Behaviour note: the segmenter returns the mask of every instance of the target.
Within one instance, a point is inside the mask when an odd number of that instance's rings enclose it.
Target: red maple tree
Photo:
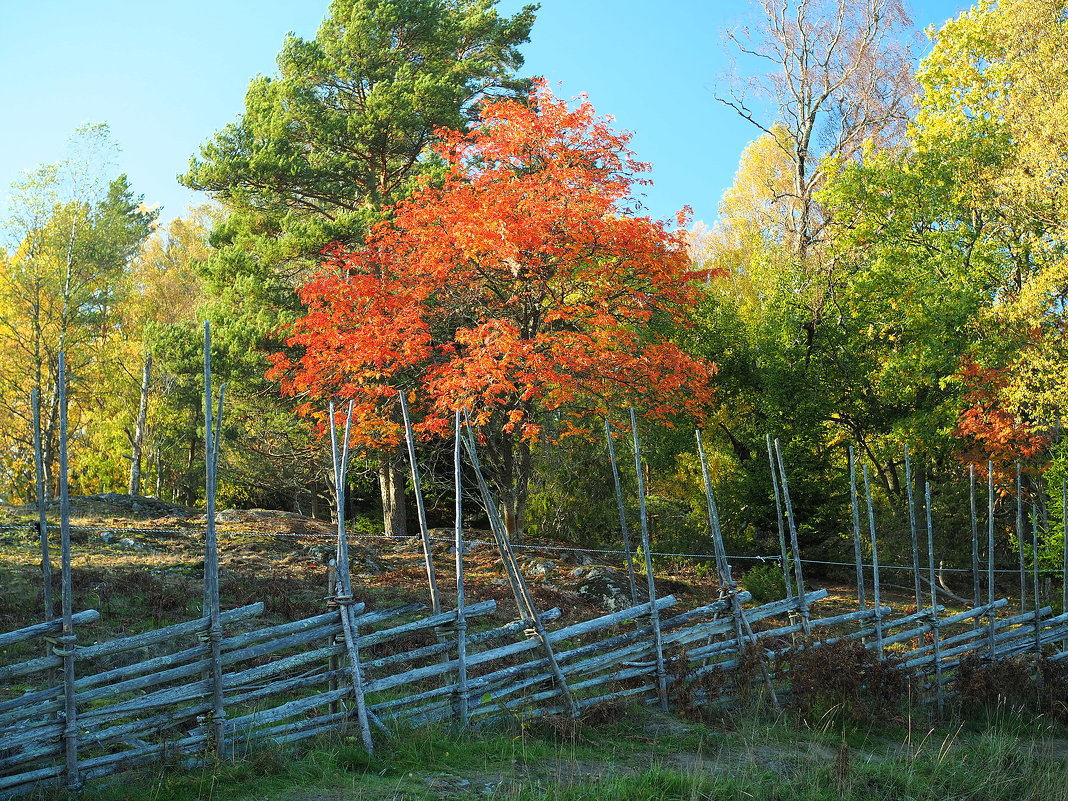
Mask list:
[[[648,418],[663,421],[702,409],[708,403],[714,364],[687,355],[662,333],[684,324],[698,296],[682,233],[642,214],[632,191],[649,165],[637,162],[628,147],[630,135],[613,131],[584,98],[572,107],[539,82],[526,104],[513,101],[488,102],[481,110],[480,124],[468,134],[441,130],[438,151],[448,170],[442,179],[426,182],[369,233],[364,247],[351,252],[334,247],[321,273],[298,291],[308,313],[295,323],[289,342],[303,354],[295,361],[278,354],[271,372],[286,393],[307,396],[306,412],[325,397],[355,401],[354,444],[369,446],[394,444],[401,434],[397,421],[396,391],[409,392],[423,436],[450,436],[453,410],[468,409],[485,443],[485,458],[499,491],[510,532],[521,526],[533,442],[584,432],[583,421],[634,405]]]

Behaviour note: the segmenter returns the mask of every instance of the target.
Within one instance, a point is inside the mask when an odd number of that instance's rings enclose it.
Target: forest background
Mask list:
[[[726,43],[738,63],[707,101],[751,126],[752,136],[712,225],[662,224],[646,218],[633,193],[643,173],[625,138],[576,101],[569,112],[549,95],[532,95],[521,53],[537,28],[533,6],[502,13],[490,0],[390,3],[383,0],[335,0],[315,37],[289,36],[281,46],[276,76],[253,79],[237,122],[206,138],[181,180],[213,201],[164,224],[115,166],[115,142],[106,124],[80,127],[62,161],[34,168],[12,188],[0,259],[0,492],[13,503],[33,497],[33,395],[39,399],[48,483],[53,484],[57,429],[56,359],[62,347],[71,369],[72,485],[80,492],[130,491],[192,504],[200,500],[203,444],[199,350],[203,319],[213,322],[215,370],[228,386],[219,490],[221,503],[329,516],[328,454],[319,434],[325,402],[376,389],[347,515],[358,532],[414,533],[391,388],[408,389],[426,437],[420,446],[433,519],[438,468],[447,473],[446,432],[413,376],[430,363],[397,362],[373,381],[353,382],[366,363],[319,383],[268,379],[272,355],[282,353],[294,367],[316,342],[286,342],[316,297],[296,292],[322,278],[323,248],[338,242],[324,274],[383,276],[386,263],[366,261],[382,221],[420,266],[415,209],[434,210],[425,192],[476,189],[486,162],[450,162],[437,131],[535,130],[539,121],[582,134],[570,153],[586,154],[580,183],[618,248],[589,255],[581,267],[602,266],[641,240],[644,256],[617,277],[630,298],[644,292],[656,314],[613,317],[638,348],[656,344],[643,393],[598,392],[587,383],[562,396],[566,368],[512,399],[485,391],[493,376],[468,370],[462,395],[454,383],[440,390],[441,408],[469,407],[479,420],[514,532],[590,544],[617,542],[618,520],[600,418],[622,422],[631,404],[645,414],[654,540],[659,551],[709,552],[693,427],[702,427],[732,553],[775,554],[776,515],[764,437],[781,437],[803,546],[831,557],[852,529],[846,451],[851,444],[868,464],[891,551],[908,547],[903,448],[911,448],[917,488],[930,481],[936,527],[963,556],[969,546],[967,480],[970,465],[985,479],[989,460],[1000,491],[999,533],[1011,541],[1016,460],[1046,557],[1060,563],[1068,453],[1061,435],[1067,402],[1065,214],[1068,144],[1068,32],[1062,3],[982,2],[917,42],[907,9],[893,1],[758,3],[751,25],[731,30]],[[561,276],[544,265],[516,271],[517,285],[558,291]],[[570,212],[542,231],[589,248]],[[664,395],[664,377],[681,361],[707,366]],[[514,105],[502,124],[484,116],[487,98]],[[542,174],[514,153],[509,181]],[[549,333],[586,331],[573,313]],[[541,116],[516,129],[519,107],[537,108]]]

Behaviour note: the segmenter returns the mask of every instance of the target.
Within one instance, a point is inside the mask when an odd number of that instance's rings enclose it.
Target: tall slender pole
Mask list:
[[[906,442],[904,449],[908,512],[911,536],[913,576],[914,580],[914,593],[917,612],[923,608],[923,596],[920,578],[918,533],[909,447]]]
[[[1032,564],[1034,599],[1034,624],[1035,646],[1036,653],[1041,653],[1040,634],[1041,624],[1040,626],[1039,612],[1041,604],[1041,595],[1039,585],[1039,560],[1038,539],[1039,513],[1037,504],[1032,504],[1031,512],[1032,554]]]
[[[981,605],[980,573],[979,560],[979,542],[975,467],[973,463],[969,468],[969,483],[970,515],[972,542],[972,559],[973,595],[975,607]],[[979,618],[975,618],[976,626]]]
[[[345,519],[347,473],[351,424],[354,404],[350,399],[347,409],[343,443],[339,447],[334,404],[329,403],[329,420],[337,517],[337,537],[336,574],[337,586],[336,595],[349,663],[350,674],[356,703],[357,719],[364,747],[370,754],[375,749],[371,736],[358,649],[358,630],[352,609],[353,599],[350,562]]]
[[[659,702],[662,709],[668,712],[668,678],[664,656],[659,611],[656,606],[656,593],[646,509],[646,494],[636,416],[632,407],[630,415],[638,487],[642,543],[647,579],[650,614],[653,631],[656,656],[656,670]]]
[[[737,586],[733,579],[725,548],[715,496],[711,484],[706,455],[700,429],[697,429],[696,435],[699,457],[709,514],[709,523],[713,538],[714,549],[719,567],[721,584],[728,592],[734,621],[739,660],[742,658],[744,649],[743,630],[750,641],[755,647],[757,640],[738,597]],[[766,664],[761,659],[761,670],[766,688],[774,707],[779,708],[780,704]]]
[[[873,590],[875,611],[876,639],[880,660],[884,654],[879,568],[877,544],[872,497],[867,466],[866,463],[863,467],[863,473],[869,528],[869,534],[872,551],[873,573]]]
[[[214,394],[212,384],[210,323],[205,320],[203,365],[204,379],[206,527],[204,575],[204,615],[209,619],[208,638],[211,654],[211,671],[212,705],[211,719],[215,753],[218,758],[225,758],[227,753],[226,740],[226,720],[221,659],[222,629],[220,614],[219,567],[215,518],[216,514],[216,502],[219,429],[216,420],[221,424],[222,392],[219,401],[219,414],[213,418]]]
[[[78,731],[75,689],[75,635],[73,627],[73,591],[71,557],[68,451],[68,405],[65,354],[61,351],[58,358],[58,392],[60,424],[59,441],[59,480],[61,527],[62,634],[58,651],[63,663],[64,707],[63,737],[67,786],[69,790],[76,791],[82,786],[78,762]]]
[[[461,415],[458,409],[455,414],[454,469],[455,504],[455,560],[457,632],[457,715],[462,726],[466,726],[468,722],[468,683],[466,653],[466,640],[467,622],[465,608],[464,565],[463,560],[464,550],[461,464]]]
[[[860,611],[866,611],[866,591],[863,564],[863,556],[861,539],[859,506],[857,497],[856,482],[855,456],[853,446],[848,447],[848,465],[850,481],[850,495],[853,527],[854,550],[856,566],[856,577],[859,607]]]
[[[1062,543],[1062,613],[1068,612],[1068,479],[1062,479],[1062,530],[1063,534]],[[1068,647],[1068,637],[1062,643],[1062,650]]]
[[[1027,609],[1026,599],[1027,595],[1027,587],[1024,548],[1024,522],[1022,488],[1022,480],[1021,463],[1017,460],[1016,465],[1016,527],[1020,584],[1020,608],[1021,614],[1026,613]]]
[[[781,485],[789,530],[794,566],[794,575],[803,631],[806,636],[811,635],[810,616],[808,604],[805,595],[805,587],[797,531],[788,484],[788,478],[781,450],[780,441],[776,438],[774,442],[777,463],[781,479]]]
[[[464,411],[467,431],[464,441],[495,539],[505,568],[512,581],[520,616],[531,626],[528,632],[537,637],[542,644],[558,692],[568,708],[571,717],[578,718],[579,710],[558,661],[547,631],[535,607],[532,597],[521,573],[509,540],[507,531],[480,467],[471,419]]]
[[[988,460],[987,468],[988,480],[987,557],[987,600],[989,607],[987,617],[989,658],[993,659],[995,655],[995,621],[996,613],[993,607],[995,596],[995,526],[994,513],[995,505],[993,463]]]
[[[427,575],[433,614],[440,614],[442,608],[439,589],[437,585],[433,561],[429,531],[416,454],[414,437],[404,391],[398,392],[403,418],[408,452],[412,475],[424,555],[425,568]]]
[[[47,516],[47,497],[45,487],[40,408],[41,404],[39,390],[35,387],[31,393],[31,401],[33,420],[33,439],[36,485],[36,500],[38,515],[38,526],[41,560],[43,603],[43,616],[45,621],[51,621],[55,616],[55,611],[52,582],[52,570],[49,547]]]
[[[625,555],[626,566],[632,605],[637,606],[639,602],[634,567],[634,559],[626,517],[619,471],[611,426],[606,418],[605,429],[609,456],[613,477]]]
[[[935,671],[936,700],[939,717],[944,713],[944,699],[942,681],[942,660],[940,644],[940,633],[938,615],[938,608],[937,587],[934,560],[933,528],[932,517],[930,483],[925,481],[925,497],[928,555],[928,568],[931,597],[931,607],[930,612],[932,623],[932,630]]]
[[[791,598],[793,594],[789,558],[787,549],[783,519],[783,511],[780,496],[777,473],[778,473],[775,461],[771,435],[766,433],[766,440],[772,483],[773,494],[776,513],[776,520],[778,537],[780,549],[781,566],[784,578],[787,598]]]

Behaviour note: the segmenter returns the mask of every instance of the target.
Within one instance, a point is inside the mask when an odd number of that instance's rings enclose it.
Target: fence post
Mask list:
[[[40,395],[36,386],[31,393],[31,401],[33,420],[33,439],[36,487],[36,499],[41,560],[43,603],[43,618],[46,622],[55,618],[55,611],[52,582],[52,571],[49,548],[47,516],[47,501],[44,477],[43,453],[40,410]]]
[[[731,613],[734,620],[739,662],[742,658],[744,649],[743,630],[751,643],[755,646],[757,641],[743,608],[738,600],[738,592],[727,557],[714,493],[711,484],[701,431],[697,428],[696,437],[706,499],[708,506],[709,520],[721,585],[728,591],[731,607]],[[761,659],[761,669],[765,684],[775,708],[781,708],[766,664]]]
[[[466,637],[467,623],[465,607],[464,568],[463,558],[464,550],[462,493],[461,464],[461,416],[459,410],[455,412],[454,466],[455,508],[455,556],[457,635],[457,686],[456,711],[461,725],[468,726],[468,682],[466,656]]]
[[[632,605],[637,606],[639,602],[634,567],[634,559],[630,539],[629,529],[627,524],[620,477],[611,426],[606,418],[605,429],[610,463],[612,470],[625,555],[627,573]]]
[[[218,415],[213,419],[214,394],[212,384],[210,323],[205,320],[203,366],[204,386],[206,522],[204,577],[204,614],[210,619],[207,634],[211,655],[211,673],[212,703],[211,720],[216,758],[225,759],[227,755],[226,732],[226,718],[222,677],[221,651],[222,629],[220,618],[219,573],[217,538],[215,522],[217,474],[222,408],[225,386],[220,388]]]
[[[979,558],[979,543],[975,470],[974,464],[969,464],[969,484],[970,516],[972,540],[972,558],[973,592],[974,603],[976,607],[981,605],[980,573]],[[979,627],[979,618],[975,617],[974,622],[975,626]]]
[[[802,565],[797,532],[788,485],[788,479],[781,450],[780,442],[776,437],[774,444],[782,485],[782,490],[792,547],[797,594],[802,621],[802,625],[805,636],[810,636],[811,632],[809,607],[805,594]]]
[[[363,746],[371,754],[374,748],[371,736],[358,652],[358,629],[355,623],[352,608],[353,599],[348,544],[345,524],[346,490],[346,481],[351,423],[354,403],[350,400],[348,405],[343,443],[339,449],[334,405],[331,401],[328,407],[334,483],[337,512],[337,578],[336,601],[338,605],[344,635],[356,705],[358,722]]]
[[[440,592],[437,585],[433,562],[430,537],[427,522],[425,507],[416,455],[414,438],[404,392],[398,391],[412,475],[427,575],[433,615],[440,614],[441,610]]]
[[[932,631],[935,668],[936,700],[938,715],[942,717],[944,710],[944,699],[942,681],[942,668],[938,611],[937,587],[934,562],[933,528],[931,502],[930,483],[925,481],[925,497],[928,551],[928,565],[931,599],[931,609]]]
[[[987,615],[988,631],[989,658],[994,659],[996,653],[995,632],[995,623],[996,613],[992,606],[995,599],[995,529],[994,510],[995,506],[994,483],[994,478],[992,462],[988,460],[988,521],[987,532],[988,538],[987,591],[987,599],[989,611]]]
[[[917,613],[923,608],[923,598],[920,577],[918,532],[910,456],[907,442],[904,446],[904,453],[906,477],[907,500],[912,550],[912,560],[914,584],[914,593]]]
[[[1024,523],[1022,489],[1022,480],[1021,463],[1017,460],[1016,465],[1016,528],[1018,548],[1018,557],[1020,584],[1020,611],[1023,615],[1027,610],[1026,598],[1027,594],[1026,581],[1026,573],[1024,553]]]
[[[868,470],[866,463],[863,467],[863,472],[869,527],[869,533],[872,551],[873,571],[873,598],[875,609],[875,618],[877,646],[880,660],[884,655],[883,635],[881,603],[879,564],[873,506]]]
[[[1034,606],[1035,614],[1034,625],[1035,645],[1036,655],[1041,654],[1040,628],[1039,612],[1041,605],[1039,582],[1038,518],[1038,511],[1037,504],[1032,503],[1031,512],[1032,552],[1032,567],[1034,594]],[[1041,672],[1039,672],[1039,682],[1041,682]]]
[[[494,536],[506,570],[512,582],[520,616],[531,626],[530,632],[539,639],[546,654],[559,693],[566,703],[571,717],[578,719],[579,711],[558,661],[544,625],[537,611],[525,582],[521,574],[504,526],[479,463],[471,419],[465,414],[467,434],[463,441],[468,451]]]
[[[75,687],[75,659],[76,637],[73,627],[73,590],[71,558],[68,452],[68,404],[65,353],[61,350],[58,357],[59,443],[59,478],[61,529],[62,633],[57,639],[56,654],[62,658],[63,668],[64,712],[63,738],[67,789],[76,793],[82,786],[78,758],[78,732]]]
[[[665,711],[669,711],[668,692],[668,680],[664,656],[659,611],[656,606],[656,593],[647,517],[645,487],[636,417],[632,407],[630,415],[638,489],[641,526],[642,545],[647,576],[650,616],[654,637],[659,705]]]
[[[848,465],[850,481],[850,495],[853,527],[854,550],[856,566],[856,575],[859,607],[859,611],[866,611],[866,591],[863,567],[859,507],[856,490],[856,481],[855,458],[853,446],[848,447]]]
[[[780,496],[778,480],[771,436],[769,432],[766,436],[766,440],[776,515],[777,530],[780,549],[781,564],[786,590],[786,597],[790,599],[794,595],[790,573],[790,567],[783,522],[783,511]]]

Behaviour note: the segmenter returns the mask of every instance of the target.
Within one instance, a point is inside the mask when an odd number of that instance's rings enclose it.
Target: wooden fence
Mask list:
[[[204,615],[194,620],[100,643],[80,644],[77,629],[100,618],[95,610],[73,612],[70,566],[70,521],[66,500],[65,413],[61,415],[60,445],[62,613],[57,617],[46,589],[44,621],[0,636],[0,649],[16,656],[0,666],[0,800],[52,785],[77,790],[86,781],[150,763],[231,759],[262,742],[288,743],[352,728],[371,751],[379,732],[451,719],[465,725],[496,719],[556,714],[578,717],[593,706],[626,700],[672,709],[729,704],[754,691],[777,707],[796,694],[793,663],[816,650],[850,642],[914,682],[923,699],[942,711],[966,658],[995,660],[1029,654],[1055,663],[1067,656],[1068,616],[1040,606],[1036,572],[1032,607],[1007,615],[1008,600],[994,597],[993,521],[989,525],[985,603],[980,602],[980,567],[973,480],[973,606],[950,616],[939,602],[929,498],[927,503],[928,593],[921,591],[918,526],[912,513],[916,612],[900,616],[881,602],[878,551],[870,492],[866,492],[870,535],[866,544],[861,535],[858,494],[853,494],[858,609],[820,616],[828,592],[806,589],[786,473],[779,444],[768,441],[785,581],[785,598],[754,607],[732,578],[701,442],[698,436],[720,598],[696,609],[679,610],[673,596],[658,597],[652,563],[637,423],[631,419],[638,492],[640,540],[645,559],[644,592],[638,589],[614,449],[610,447],[631,596],[631,608],[559,627],[560,609],[537,610],[496,510],[496,503],[480,470],[474,436],[457,415],[454,461],[456,474],[455,609],[444,611],[435,576],[407,410],[403,405],[432,608],[414,604],[370,612],[353,594],[344,521],[338,525],[334,574],[325,613],[301,620],[265,626],[260,603],[229,610],[219,608],[214,494],[222,398],[213,424],[208,335],[205,331],[205,382],[207,527],[205,533]],[[496,609],[495,602],[465,603],[460,448],[466,451],[520,617],[505,626],[483,623]],[[333,406],[330,415],[337,508],[345,508],[348,428],[339,436]],[[41,522],[42,580],[50,589],[49,525]],[[871,569],[873,604],[868,606],[866,570]]]

